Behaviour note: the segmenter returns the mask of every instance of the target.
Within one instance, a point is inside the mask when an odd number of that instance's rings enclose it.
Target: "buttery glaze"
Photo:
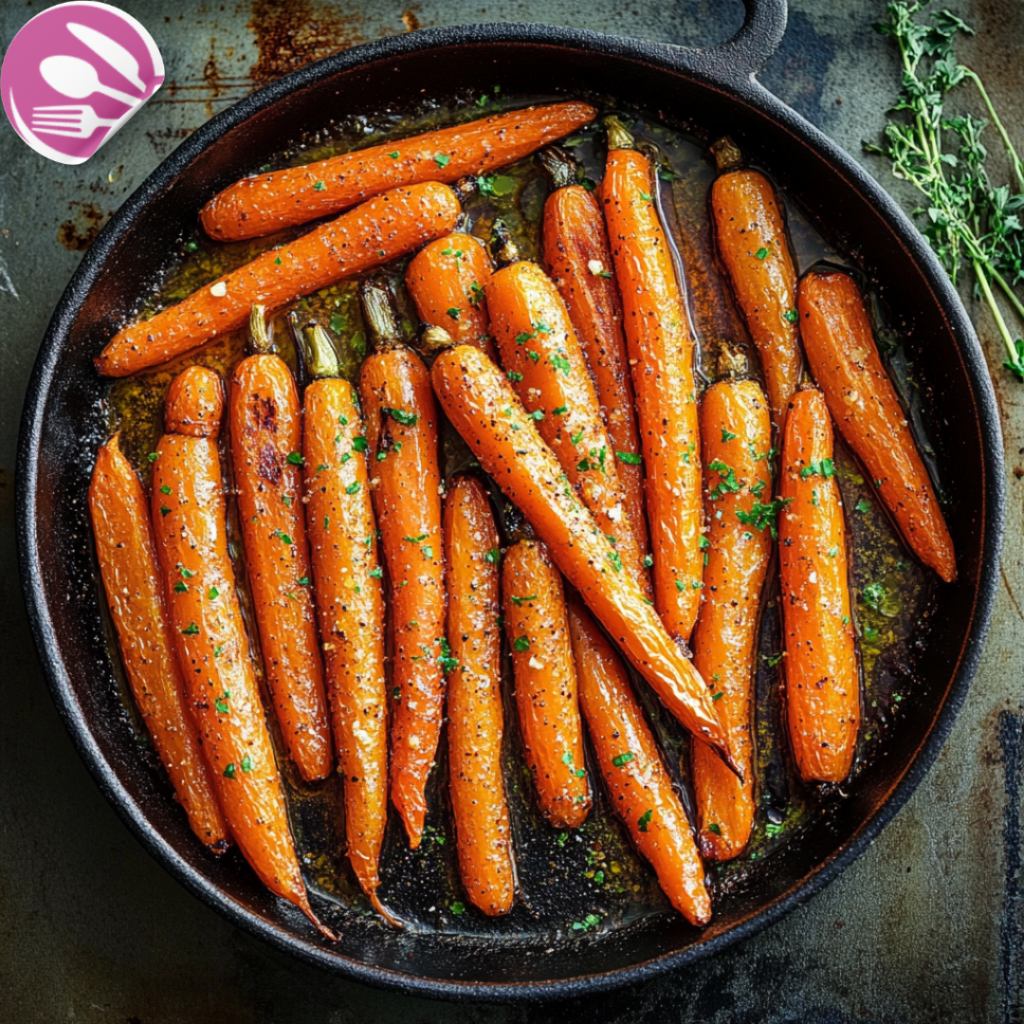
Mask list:
[[[848,775],[853,762],[860,719],[860,682],[848,583],[848,567],[841,495],[831,467],[833,458],[832,424],[822,392],[809,388],[795,393],[787,415],[781,458],[779,497],[788,504],[779,513],[779,543],[783,616],[785,632],[785,669],[787,712],[790,740],[800,774],[806,781],[841,783]]]
[[[329,934],[312,913],[291,835],[282,787],[238,602],[225,533],[226,510],[218,445],[223,405],[222,385],[216,373],[194,366],[174,379],[167,399],[166,434],[159,440],[153,471],[152,513],[171,626],[186,688],[220,804],[239,849],[268,889],[299,907],[319,930]]]
[[[615,812],[626,825],[640,853],[649,861],[673,906],[693,924],[705,925],[711,918],[711,901],[689,820],[666,769],[661,754],[641,710],[619,658],[580,602],[574,598],[569,602],[569,622],[578,671],[580,698],[598,767],[606,782]]]
[[[528,415],[503,375],[475,347],[459,346],[439,354],[432,371],[435,390],[447,416],[504,494],[522,511],[570,583],[584,595],[590,608],[672,713],[687,729],[705,738],[728,755],[728,741],[718,723],[706,684],[668,635],[633,574],[614,566],[618,554],[564,480],[561,466],[540,437],[533,417]]]
[[[740,781],[705,743],[693,743],[691,758],[701,852],[707,857],[724,861],[736,856],[747,846],[754,820],[754,754],[751,734],[753,693],[761,595],[771,550],[770,527],[759,528],[750,522],[755,504],[769,505],[772,499],[770,414],[764,393],[756,382],[748,380],[722,380],[704,392],[700,413],[703,459],[705,470],[704,495],[707,525],[704,599],[693,636],[694,665],[711,687],[716,709],[745,780]]]
[[[197,837],[215,853],[222,853],[230,844],[230,833],[219,806],[191,713],[186,706],[183,682],[168,618],[147,498],[133,468],[121,451],[117,434],[99,450],[89,490],[89,504],[101,575],[132,691],[144,723]]]
[[[520,540],[507,551],[503,559],[502,584],[506,628],[512,654],[517,712],[526,761],[531,772],[541,811],[553,828],[578,828],[586,818],[593,800],[584,758],[583,737],[574,664],[561,579],[544,544],[533,540]]]
[[[799,304],[807,357],[841,434],[867,468],[880,497],[894,517],[909,547],[946,582],[956,579],[956,562],[951,539],[927,472],[890,379],[882,365],[861,294],[848,274],[811,272],[800,283]]]
[[[623,302],[624,326],[630,359],[645,466],[647,508],[651,547],[654,554],[653,579],[655,604],[669,635],[688,642],[699,611],[703,572],[700,542],[702,521],[701,470],[693,339],[681,286],[677,281],[668,242],[653,199],[657,186],[649,159],[634,149],[610,148],[601,193],[615,269]]]
[[[449,781],[461,879],[470,901],[490,917],[510,912],[515,894],[515,874],[508,807],[502,770],[503,721],[499,571],[500,541],[484,486],[475,477],[459,476],[452,481],[444,506],[445,548],[448,560],[448,633],[451,655],[458,665],[449,676],[447,702]]]
[[[301,422],[298,392],[290,369],[277,355],[255,354],[238,363],[230,381],[229,425],[237,503],[267,682],[287,750],[306,782],[324,779],[332,769],[331,739],[312,595],[309,552],[302,506],[302,478],[298,459],[301,446]]]
[[[647,527],[643,496],[644,479],[632,384],[627,360],[619,289],[611,274],[612,260],[606,229],[599,204],[590,191],[579,185],[572,184],[556,189],[546,200],[543,216],[543,253],[552,278],[558,289],[587,360],[617,463],[616,467],[628,517],[641,554],[648,555]]]

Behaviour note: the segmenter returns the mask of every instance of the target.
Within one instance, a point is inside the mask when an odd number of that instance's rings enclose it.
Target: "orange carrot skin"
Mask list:
[[[288,752],[306,782],[327,778],[332,768],[331,736],[310,584],[310,563],[302,505],[301,471],[294,460],[301,448],[301,422],[297,388],[288,366],[276,355],[262,354],[246,357],[235,369],[230,386],[229,417],[235,489],[268,686]]]
[[[449,677],[447,707],[451,797],[462,882],[472,903],[490,917],[510,912],[514,898],[515,882],[508,809],[500,759],[504,729],[501,684],[499,540],[487,494],[482,484],[474,477],[460,476],[453,481],[444,505],[445,548],[449,564],[447,582],[449,598],[448,631],[451,654],[458,664]]]
[[[779,545],[786,656],[785,661],[788,724],[792,745],[800,773],[805,780],[839,783],[846,777],[852,764],[860,718],[859,676],[850,606],[847,558],[841,496],[834,476],[803,472],[833,457],[832,425],[824,397],[818,389],[799,390],[791,401],[784,432],[780,497],[789,503],[779,514]]]
[[[206,205],[200,215],[204,230],[218,241],[251,238],[337,212],[389,189],[425,182],[454,182],[464,176],[482,174],[518,160],[594,119],[597,110],[585,103],[569,102],[509,112],[349,153],[310,164],[247,177],[224,190]]]
[[[121,451],[117,435],[99,449],[89,489],[89,503],[101,574],[133,697],[195,835],[215,853],[223,853],[230,841],[230,834],[217,800],[193,719],[186,706],[183,681],[168,620],[147,499],[137,475]]]
[[[600,404],[580,345],[562,299],[550,278],[533,262],[518,262],[495,273],[487,290],[491,324],[506,372],[527,411],[535,415],[538,431],[556,455],[570,483],[579,493],[604,535],[612,537],[623,566],[646,586],[648,582],[617,469],[620,464],[600,412]]]
[[[799,309],[808,361],[842,435],[864,465],[911,550],[947,583],[958,576],[953,544],[927,471],[919,453],[895,391],[881,361],[863,300],[853,279],[845,273],[811,273],[801,280],[799,296]]]
[[[378,865],[385,830],[388,792],[386,691],[383,590],[378,562],[376,528],[370,496],[362,420],[353,387],[342,379],[322,379],[309,384],[304,395],[303,450],[306,474],[306,513],[311,550],[316,602],[325,656],[326,680],[339,767],[344,783],[347,855],[361,887],[379,912],[384,913],[375,894],[380,884]]]
[[[247,323],[253,303],[276,309],[344,278],[377,267],[453,229],[461,207],[450,188],[431,182],[388,192],[280,247],[267,251],[249,263],[204,286],[177,305],[119,331],[94,362],[100,375],[125,376],[162,364]]]
[[[284,797],[242,619],[226,540],[224,491],[217,443],[223,402],[220,379],[211,371],[194,365],[175,378],[167,399],[166,432],[158,444],[153,476],[152,514],[170,621],[188,694],[222,810],[241,851],[268,889],[300,907],[314,922],[289,827]],[[173,426],[190,433],[169,432]]]
[[[711,918],[711,903],[704,876],[704,870],[694,842],[689,821],[619,659],[582,604],[573,598],[569,604],[569,622],[579,681],[580,700],[599,769],[607,785],[613,807],[630,832],[637,847],[654,868],[660,884],[674,907],[696,926],[705,925]]]
[[[704,394],[700,410],[708,545],[702,608],[693,635],[694,665],[713,690],[716,709],[730,740],[730,746],[745,776],[742,782],[705,743],[695,742],[692,747],[692,775],[697,807],[700,848],[705,857],[727,861],[742,852],[750,837],[755,807],[753,789],[752,699],[761,594],[770,555],[770,533],[742,522],[737,513],[750,516],[755,501],[770,502],[772,486],[768,455],[771,445],[771,422],[767,400],[757,382],[728,380],[713,384]],[[731,490],[733,480],[741,489]]]
[[[407,268],[406,285],[422,322],[443,327],[457,344],[475,344],[492,359],[497,358],[491,337],[486,293],[493,271],[491,260],[484,243],[473,235],[457,232],[430,243],[414,257]]]
[[[438,443],[439,418],[428,371],[417,355],[401,347],[370,356],[363,364],[359,388],[366,420],[371,487],[391,588],[391,610],[394,651],[393,682],[400,695],[392,705],[391,798],[403,821],[413,850],[419,846],[426,812],[425,787],[435,759],[443,716],[444,690],[445,593]]]
[[[649,159],[634,150],[609,151],[602,195],[616,273],[622,295],[624,319],[645,462],[647,509],[654,564],[653,576],[656,607],[670,635],[688,642],[699,610],[703,560],[699,543],[702,521],[700,447],[694,371],[694,345],[680,284],[675,277],[669,244],[651,198],[656,188]]]
[[[612,275],[612,259],[605,225],[599,204],[591,192],[581,186],[573,185],[554,191],[545,203],[543,223],[544,259],[561,296],[585,354],[592,375],[606,428],[616,453],[626,453],[627,459],[618,459],[617,470],[630,522],[641,553],[648,553],[648,542],[643,492],[644,484],[640,442],[635,419],[635,403],[622,325],[622,307],[618,287]]]
[[[544,544],[522,539],[505,553],[502,576],[506,628],[512,650],[516,703],[527,766],[531,769],[540,809],[550,825],[557,828],[577,828],[584,823],[593,800],[585,765],[576,675],[561,579]]]
[[[614,568],[614,549],[564,479],[561,465],[537,432],[535,420],[527,414],[502,372],[476,349],[461,345],[438,355],[432,370],[434,387],[444,411],[487,472],[528,519],[556,563],[618,645],[659,696],[668,709],[685,727],[727,753],[728,743],[713,706],[707,686],[664,627],[633,574]]]
[[[797,280],[780,207],[774,188],[765,176],[755,170],[735,170],[719,176],[712,185],[711,200],[719,252],[729,274],[737,300],[759,352],[774,420],[781,428],[789,400],[800,384],[803,369],[796,309]]]

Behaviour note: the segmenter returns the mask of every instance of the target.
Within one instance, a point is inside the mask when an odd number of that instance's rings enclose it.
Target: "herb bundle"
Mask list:
[[[958,33],[973,34],[973,29],[948,10],[934,11],[928,20],[917,19],[929,2],[889,3],[888,20],[875,28],[896,40],[902,60],[902,85],[897,102],[890,109],[882,146],[865,145],[866,150],[888,156],[895,177],[908,181],[925,197],[926,203],[913,213],[923,220],[923,232],[955,284],[965,265],[974,273],[977,290],[991,312],[1007,352],[1006,366],[1024,382],[1024,339],[1007,322],[1003,306],[1010,308],[1019,328],[1024,327],[1024,303],[1015,290],[1024,280],[1024,167],[978,75],[955,59],[955,39]],[[980,139],[990,125],[997,132],[1008,158],[1012,185],[992,186],[986,167],[988,152]],[[944,115],[946,95],[961,85],[973,86],[987,113],[987,118]]]

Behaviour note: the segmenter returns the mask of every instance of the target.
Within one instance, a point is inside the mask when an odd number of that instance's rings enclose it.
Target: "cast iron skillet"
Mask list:
[[[996,584],[1004,514],[1002,443],[994,396],[981,349],[959,299],[925,242],[888,196],[837,146],[765,90],[754,77],[784,35],[786,0],[746,0],[747,22],[729,43],[703,52],[540,25],[490,25],[422,31],[358,47],[311,65],[256,93],[196,131],[128,200],[92,245],[60,301],[39,354],[27,396],[19,447],[18,510],[21,565],[34,635],[59,709],[101,788],[148,849],[194,893],[238,924],[290,953],[356,979],[415,993],[455,999],[509,1000],[560,997],[632,983],[712,954],[778,918],[834,878],[866,848],[921,781],[953,724],[978,662]],[[209,197],[306,132],[315,132],[334,111],[377,110],[419,101],[424,88],[443,97],[500,81],[506,94],[576,95],[613,89],[622,104],[709,139],[727,130],[802,206],[823,233],[858,263],[877,286],[909,340],[932,417],[929,425],[952,504],[949,523],[959,555],[960,580],[941,589],[932,607],[928,646],[917,655],[914,697],[876,756],[830,815],[738,890],[718,899],[713,924],[698,932],[676,915],[657,915],[599,936],[397,934],[353,914],[337,947],[324,943],[289,906],[271,897],[237,858],[215,862],[202,851],[153,773],[142,764],[112,674],[108,640],[100,617],[84,498],[102,423],[97,403],[104,393],[90,360],[132,310]]]

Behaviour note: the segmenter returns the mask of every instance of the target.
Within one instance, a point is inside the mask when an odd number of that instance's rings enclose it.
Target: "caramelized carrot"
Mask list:
[[[230,839],[228,828],[220,809],[191,714],[186,707],[183,681],[170,629],[147,500],[140,481],[119,446],[117,435],[99,449],[89,489],[89,504],[101,575],[133,697],[181,804],[197,837],[217,855],[227,849]]]
[[[332,766],[330,730],[310,584],[310,560],[302,510],[300,399],[291,372],[282,359],[270,353],[262,307],[253,307],[252,335],[257,352],[236,365],[230,387],[229,424],[240,522],[268,686],[288,752],[306,782],[327,778]]]
[[[669,244],[654,201],[657,186],[649,159],[632,148],[632,139],[615,118],[609,118],[609,150],[602,195],[615,269],[622,295],[625,329],[635,391],[646,475],[647,510],[654,563],[653,579],[656,606],[670,635],[688,642],[699,610],[703,563],[700,545],[702,512],[700,450],[696,388],[693,365],[695,345],[682,292],[682,283],[676,280]]]
[[[388,783],[387,768],[387,727],[383,592],[365,452],[368,446],[354,388],[338,377],[337,359],[322,328],[311,328],[300,337],[314,381],[307,386],[304,397],[303,453],[305,468],[306,517],[312,552],[314,591],[325,655],[326,676],[339,769],[344,781],[345,819],[348,858],[359,884],[375,909],[393,925],[401,926],[378,900],[379,860],[386,823]]]
[[[152,515],[171,625],[186,686],[222,810],[240,850],[268,889],[298,906],[323,934],[334,937],[317,919],[310,906],[290,830],[281,781],[262,706],[227,549],[225,500],[217,440],[224,405],[220,379],[210,370],[194,365],[174,379],[167,397],[164,434],[157,447],[153,478]]]
[[[496,356],[490,333],[486,291],[493,271],[490,257],[482,241],[469,234],[458,232],[434,241],[422,249],[410,262],[405,279],[408,290],[415,303],[420,320],[429,324],[442,326],[457,343],[474,344],[494,360]]]
[[[398,695],[393,709],[391,757],[391,798],[404,824],[413,850],[420,844],[426,812],[425,786],[435,760],[443,714],[446,672],[452,666],[445,633],[444,561],[438,452],[439,416],[430,383],[430,375],[420,358],[401,343],[386,289],[369,280],[361,289],[365,319],[376,350],[362,365],[359,389],[366,420],[371,487],[391,589],[390,609],[394,652],[393,679]]]
[[[491,917],[508,913],[514,900],[515,879],[508,811],[501,764],[504,725],[501,686],[499,540],[486,491],[476,478],[461,475],[452,482],[444,506],[444,542],[449,564],[447,582],[449,605],[447,629],[452,657],[458,664],[449,677],[447,709],[451,799],[456,831],[460,872],[464,888],[473,904]]]
[[[761,593],[770,554],[770,535],[757,527],[759,513],[771,505],[771,479],[768,456],[771,445],[771,423],[767,401],[758,384],[749,380],[723,380],[711,386],[704,394],[700,412],[703,462],[705,467],[705,506],[708,525],[704,599],[693,636],[694,665],[712,688],[716,708],[745,779],[741,782],[705,743],[695,742],[692,747],[692,775],[696,800],[701,852],[708,857],[723,861],[739,855],[749,840],[755,810],[753,788],[752,702]]]
[[[492,328],[509,381],[536,423],[538,431],[556,455],[571,486],[578,491],[602,532],[609,538],[623,567],[647,587],[649,581],[643,568],[641,551],[632,527],[617,469],[620,464],[601,415],[599,402],[578,339],[557,289],[541,268],[531,262],[515,262],[495,273],[487,290]]]
[[[925,466],[918,451],[895,390],[881,362],[863,300],[853,279],[848,274],[811,272],[802,279],[798,296],[805,349],[813,372],[840,432],[864,465],[912,552],[948,583],[956,578],[957,570],[952,541]]]
[[[278,248],[269,250],[243,266],[206,285],[181,302],[119,331],[94,362],[99,373],[106,376],[127,376],[168,361],[245,324],[253,303],[276,309],[339,280],[377,267],[453,229],[461,208],[451,189],[435,183],[427,183],[386,193]]]
[[[781,430],[787,404],[800,383],[803,367],[799,344],[799,320],[796,308],[796,273],[788,242],[781,206],[771,183],[763,174],[742,167],[742,157],[732,140],[725,136],[712,146],[720,174],[712,186],[711,201],[719,252],[729,274],[736,298],[759,352],[773,417]]]
[[[846,548],[841,497],[834,475],[832,426],[824,396],[816,389],[799,390],[791,400],[784,433],[780,498],[786,504],[779,516],[780,560],[785,641],[785,669],[789,733],[800,774],[807,781],[841,782],[849,772],[854,754],[860,715],[859,676],[851,618]]]
[[[618,565],[618,555],[567,482],[557,459],[538,433],[534,418],[528,415],[501,371],[474,347],[460,346],[443,351],[435,360],[432,372],[434,387],[445,413],[485,469],[513,503],[519,507],[550,551],[551,557],[673,715],[687,728],[720,749],[728,760],[728,740],[717,717],[707,686],[664,627],[635,577]]]
[[[697,926],[710,921],[711,905],[701,864],[687,816],[666,769],[659,750],[632,690],[621,662],[582,604],[573,597],[569,602],[569,622],[578,675],[580,699],[599,770],[605,780],[614,809],[629,830],[640,853],[653,865],[661,887],[676,909]]]
[[[248,177],[220,192],[201,212],[201,222],[210,236],[221,241],[256,237],[336,212],[390,189],[425,182],[454,182],[466,175],[479,175],[519,160],[592,120],[597,110],[582,102],[568,102],[513,111],[348,153],[309,164]]]
[[[548,823],[557,828],[577,828],[585,821],[592,801],[585,765],[576,676],[561,579],[544,544],[531,540],[520,540],[506,552],[503,563],[502,584],[506,628],[512,651],[516,703],[526,762],[532,774],[540,808]]]
[[[561,296],[586,357],[594,381],[602,415],[617,461],[617,470],[629,519],[641,553],[649,552],[643,495],[644,479],[640,442],[635,419],[635,403],[622,325],[622,304],[612,270],[612,258],[600,206],[592,193],[575,182],[574,165],[561,150],[549,149],[539,154],[553,180],[556,189],[546,201],[543,217],[544,261]]]

